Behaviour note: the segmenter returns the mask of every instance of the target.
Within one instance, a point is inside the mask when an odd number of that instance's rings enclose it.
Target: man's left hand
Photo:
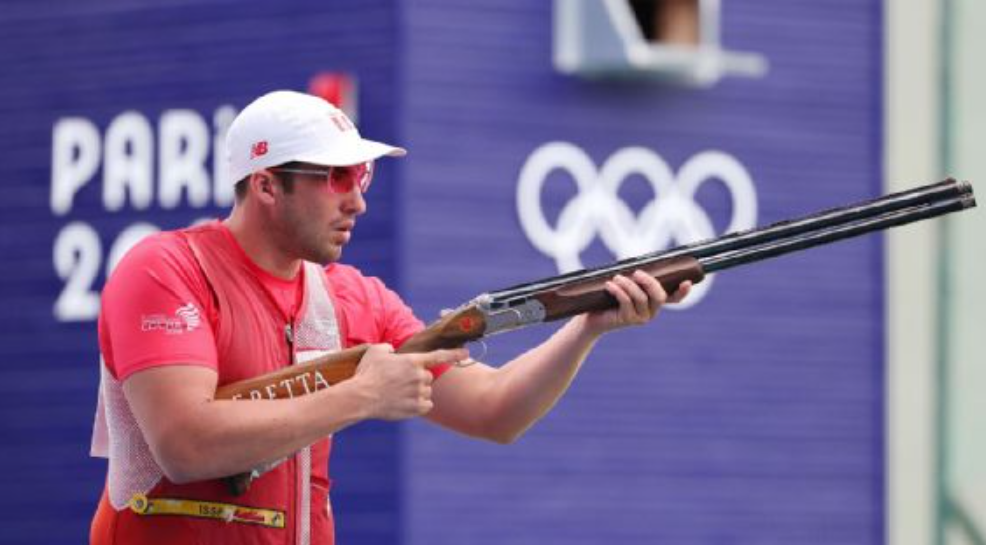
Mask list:
[[[683,282],[674,293],[669,296],[657,280],[645,272],[639,270],[630,275],[617,275],[605,284],[605,289],[620,303],[617,308],[599,312],[589,313],[586,317],[586,325],[592,332],[601,333],[628,326],[645,324],[654,319],[665,304],[679,302],[685,298],[691,289],[691,282],[687,281]]]

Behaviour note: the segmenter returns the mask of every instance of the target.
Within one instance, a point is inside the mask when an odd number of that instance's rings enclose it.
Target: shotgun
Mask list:
[[[604,266],[572,272],[483,294],[445,315],[409,339],[396,350],[400,353],[424,352],[446,348],[456,348],[488,336],[541,323],[565,319],[582,313],[613,308],[618,303],[602,286],[614,276],[642,270],[655,277],[668,293],[673,293],[683,281],[699,282],[708,274],[865,234],[975,207],[976,203],[971,184],[949,178],[941,182],[759,228],[734,233],[661,252],[656,252],[618,261]],[[226,385],[218,389],[216,399],[274,399],[306,394],[352,377],[368,345],[360,345],[264,375]],[[253,473],[229,477],[230,490],[237,494],[247,490]]]

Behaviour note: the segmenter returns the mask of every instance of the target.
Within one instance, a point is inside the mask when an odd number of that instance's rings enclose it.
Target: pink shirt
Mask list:
[[[99,323],[99,344],[108,369],[117,380],[124,380],[135,372],[152,367],[173,364],[191,364],[205,366],[220,371],[220,385],[247,377],[224,376],[217,360],[215,333],[217,313],[210,289],[187,245],[174,233],[166,232],[147,238],[130,251],[118,267],[129,270],[112,275],[104,292]],[[397,347],[424,327],[395,292],[390,290],[377,278],[364,276],[354,267],[332,263],[325,270],[329,283],[344,347],[367,343],[389,343]],[[302,273],[292,280],[278,278],[261,269],[236,245],[243,263],[253,271],[287,321],[291,321],[300,304]],[[230,240],[234,240],[230,231],[222,229]]]
[[[316,268],[303,268],[297,278],[287,280],[274,277],[253,264],[221,222],[213,222],[199,227],[149,236],[125,256],[105,287],[99,324],[100,346],[108,372],[120,382],[142,369],[186,363],[215,369],[220,386],[283,368],[303,349],[301,342],[310,350],[367,343],[386,342],[398,346],[423,327],[406,305],[377,279],[365,277],[353,267],[335,264],[323,270],[339,329],[341,343],[317,335],[334,331],[311,332],[312,318],[301,306],[306,273],[323,274]],[[312,543],[333,543],[332,518],[326,497],[332,483],[328,477],[329,438],[315,442],[310,449],[310,487],[303,489],[298,457],[291,457],[256,480],[244,496],[232,496],[219,479],[176,485],[162,476],[147,494],[151,498],[166,498],[227,503],[239,509],[258,507],[285,514],[285,526],[280,528],[182,516],[145,517],[125,508],[118,511],[109,504],[109,483],[93,523],[93,543],[161,543],[214,542],[278,544],[292,542],[296,531],[302,531],[299,502],[309,494]],[[138,452],[121,467],[146,473],[139,463],[142,455]],[[302,325],[298,338],[287,328]],[[115,421],[126,429],[126,417]],[[98,417],[94,445],[102,422]],[[121,441],[129,432],[121,428]],[[294,314],[304,312],[300,322]]]

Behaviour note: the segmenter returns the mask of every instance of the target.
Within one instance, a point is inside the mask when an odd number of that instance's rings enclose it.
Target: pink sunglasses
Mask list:
[[[330,188],[337,194],[347,194],[357,188],[364,194],[369,188],[373,175],[373,161],[347,166],[333,166],[325,170],[320,169],[288,168],[271,168],[271,171],[327,177]]]

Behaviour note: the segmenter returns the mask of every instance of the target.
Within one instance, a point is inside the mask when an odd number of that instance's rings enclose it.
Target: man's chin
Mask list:
[[[338,261],[341,257],[343,252],[343,247],[334,245],[325,249],[319,253],[319,258],[315,261],[323,265]]]
[[[329,244],[316,247],[309,247],[307,253],[300,258],[304,260],[324,265],[338,261],[342,254],[342,246],[333,244]]]
[[[340,260],[343,253],[342,249],[343,248],[339,247],[327,257],[327,259],[324,263],[326,264],[338,261]]]

